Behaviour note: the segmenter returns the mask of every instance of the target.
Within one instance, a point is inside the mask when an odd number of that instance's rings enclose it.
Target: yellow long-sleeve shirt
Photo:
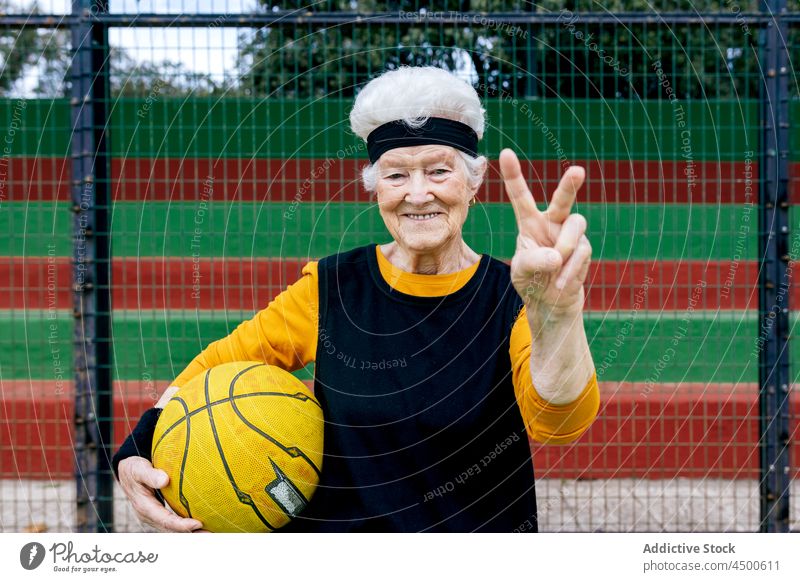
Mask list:
[[[261,361],[293,372],[316,360],[319,304],[317,262],[313,261],[303,266],[301,278],[280,294],[252,318],[242,323],[228,336],[212,343],[191,362],[174,381],[173,385],[180,386],[196,375],[211,367],[228,361],[247,360]],[[553,406],[538,395],[532,383],[530,372],[531,334],[523,306],[512,329],[509,352],[512,365],[512,377],[516,398],[529,436],[538,442],[560,444],[571,442],[580,436],[593,422],[599,408],[599,389],[595,372],[577,399],[568,405]],[[381,274],[390,286],[405,294],[430,297],[447,295],[455,292],[468,282],[477,270],[478,263],[464,270],[449,274],[425,275],[406,272],[392,265],[376,245],[376,252]]]

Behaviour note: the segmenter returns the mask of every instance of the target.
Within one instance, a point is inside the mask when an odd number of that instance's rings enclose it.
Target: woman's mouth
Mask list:
[[[440,215],[442,213],[436,212],[432,213],[422,214],[404,214],[403,216],[415,221],[425,221],[433,219]]]

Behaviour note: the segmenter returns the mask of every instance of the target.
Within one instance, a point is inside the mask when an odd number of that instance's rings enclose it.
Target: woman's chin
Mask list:
[[[418,252],[431,252],[442,247],[446,241],[446,237],[439,233],[422,234],[415,233],[414,235],[403,237],[399,241],[406,249]]]

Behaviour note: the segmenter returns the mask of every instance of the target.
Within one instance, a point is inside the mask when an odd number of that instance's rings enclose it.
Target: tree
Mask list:
[[[260,0],[260,10],[272,13],[279,10],[302,14],[324,12],[362,15],[343,25],[299,23],[253,29],[240,35],[236,77],[226,85],[177,61],[137,61],[122,47],[111,47],[111,95],[146,96],[157,79],[164,94],[267,97],[272,98],[352,98],[363,84],[379,72],[405,65],[435,65],[465,75],[485,97],[615,98],[630,99],[665,97],[663,82],[654,65],[660,60],[660,67],[678,98],[753,98],[759,94],[761,82],[757,59],[758,30],[744,23],[665,26],[657,21],[628,26],[582,22],[581,12],[653,12],[655,3],[660,12],[738,13],[759,11],[758,0],[659,0],[540,0],[536,3],[522,0],[332,0],[313,2],[280,0]],[[0,90],[8,93],[22,84],[39,97],[68,96],[69,46],[68,30],[6,29],[0,37]],[[492,13],[537,12],[565,15],[558,23],[512,29],[492,20]],[[369,16],[386,12],[404,15],[399,23],[386,25],[370,22]],[[433,12],[450,12],[462,14],[454,23],[440,25],[427,17]],[[800,61],[800,28],[790,29],[791,61]],[[11,12],[10,0],[0,0],[0,12]],[[800,11],[800,0],[789,0],[789,11]]]
[[[558,26],[545,28],[537,39],[538,51],[549,56],[541,77],[541,95],[549,97],[606,98],[650,98],[665,97],[664,79],[679,99],[727,98],[756,98],[759,90],[758,57],[758,30],[741,22],[719,25],[713,23],[669,25],[655,21],[651,23],[622,26],[612,21],[608,24],[590,24],[581,21],[580,12],[591,10],[600,11],[600,5],[588,0],[565,2],[545,0],[539,4],[544,11],[551,11],[565,15]],[[663,0],[657,4],[660,12],[713,13],[732,14],[732,6],[739,12],[758,10],[757,0],[747,0],[734,4],[712,0]],[[653,3],[646,0],[608,0],[602,4],[602,10],[612,14],[623,12],[651,12]]]
[[[132,97],[147,97],[156,85],[160,96],[221,96],[225,91],[223,85],[215,81],[210,75],[190,70],[182,63],[168,60],[157,62],[135,60],[128,51],[120,47],[111,48],[110,62],[111,96]]]
[[[26,27],[5,29],[0,36],[0,91],[6,94],[15,93],[31,94],[35,97],[44,98],[68,97],[71,92],[69,78],[72,52],[69,29],[41,29]],[[209,75],[190,70],[183,63],[166,60],[160,62],[136,61],[124,47],[114,46],[110,48],[110,68],[109,72],[112,96],[141,97],[148,96],[158,82],[160,95],[222,95],[225,89]],[[14,13],[20,11],[7,0],[0,0],[0,13]],[[41,13],[35,3],[28,12],[33,15]]]
[[[358,87],[380,71],[406,64],[427,64],[470,73],[486,97],[498,97],[504,91],[518,97],[607,98],[630,99],[664,97],[662,79],[654,66],[659,60],[678,98],[744,98],[757,96],[760,84],[757,60],[757,29],[740,22],[725,25],[705,24],[667,26],[656,21],[626,27],[616,23],[592,24],[566,18],[558,23],[513,32],[495,22],[473,18],[476,13],[533,11],[558,14],[565,10],[572,12],[653,12],[654,3],[647,0],[611,0],[603,3],[592,0],[542,0],[538,2],[446,0],[438,2],[415,1],[341,0],[309,2],[262,0],[263,11],[332,12],[371,14],[404,11],[405,21],[390,25],[371,24],[368,17],[345,25],[315,26],[307,23],[262,28],[241,37],[238,67],[244,94],[281,98],[353,97]],[[758,0],[747,0],[732,4],[724,0],[662,0],[656,4],[659,12],[724,13],[758,11]],[[440,26],[425,19],[431,11],[466,11],[466,19]],[[464,66],[465,55],[472,66]]]
[[[503,31],[474,25],[469,16],[456,25],[444,26],[426,23],[424,16],[415,19],[409,12],[420,8],[420,2],[363,0],[357,3],[357,11],[364,15],[403,11],[408,21],[395,25],[370,24],[368,17],[348,24],[331,26],[304,24],[267,27],[241,37],[238,67],[244,94],[284,98],[353,97],[359,87],[378,72],[404,65],[435,65],[452,71],[465,70],[490,89],[499,90],[503,63],[511,62],[513,54],[503,36]],[[354,3],[348,0],[311,3],[297,2],[277,2],[266,0],[263,5],[265,12],[284,10],[306,12],[320,11],[350,13],[356,11]],[[488,0],[458,1],[428,3],[431,10],[474,11],[488,12],[504,4],[520,8],[521,2],[495,2]]]
[[[66,30],[26,28],[21,29],[7,28],[0,33],[0,91],[6,94],[12,93],[19,84],[27,79],[35,81],[30,83],[32,92],[38,96],[59,96],[66,68],[63,55],[70,53]],[[18,9],[10,4],[9,0],[0,0],[0,14],[15,13]],[[35,2],[29,11],[30,14],[40,14],[38,6]]]

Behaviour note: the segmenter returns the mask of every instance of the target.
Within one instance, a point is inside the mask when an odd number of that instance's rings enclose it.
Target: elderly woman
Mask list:
[[[392,242],[365,246],[307,263],[301,278],[230,335],[208,346],[177,378],[154,409],[146,412],[128,443],[113,459],[122,486],[142,521],[169,531],[190,531],[203,527],[197,520],[180,518],[156,501],[153,490],[165,486],[169,478],[129,446],[134,441],[147,452],[158,412],[181,385],[207,368],[232,360],[259,360],[293,371],[315,361],[314,389],[326,417],[323,471],[318,489],[304,512],[284,529],[291,531],[537,531],[534,473],[528,437],[543,443],[571,443],[591,425],[600,406],[597,380],[582,321],[585,279],[592,255],[583,216],[569,212],[585,176],[581,167],[567,169],[546,211],[539,210],[523,178],[517,156],[507,148],[500,153],[500,170],[518,223],[517,247],[510,266],[470,247],[462,237],[463,225],[486,173],[487,162],[476,150],[485,128],[484,110],[473,87],[449,73],[435,67],[403,67],[374,78],[357,96],[350,118],[353,131],[367,142],[370,164],[363,171],[364,186],[374,194]]]

